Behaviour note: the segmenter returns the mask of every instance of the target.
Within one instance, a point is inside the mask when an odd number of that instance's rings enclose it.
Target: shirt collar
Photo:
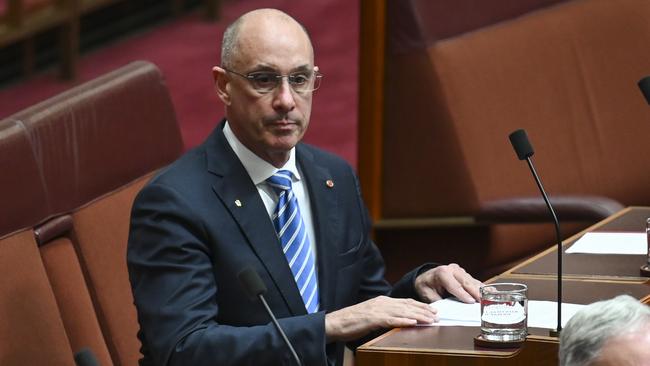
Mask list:
[[[235,135],[229,125],[229,121],[226,121],[223,131],[225,137],[229,144],[244,167],[255,185],[262,183],[279,170],[287,170],[293,173],[294,181],[299,181],[301,177],[296,165],[295,152],[295,147],[291,148],[289,158],[285,165],[279,169],[272,165],[255,154],[245,146],[241,142]]]

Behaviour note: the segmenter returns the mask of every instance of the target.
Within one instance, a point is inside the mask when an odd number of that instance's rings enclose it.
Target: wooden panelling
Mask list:
[[[364,198],[373,219],[381,218],[382,163],[383,117],[384,95],[384,75],[386,27],[386,4],[384,0],[377,1],[360,1],[361,11],[360,31],[359,98],[359,120],[358,169]]]

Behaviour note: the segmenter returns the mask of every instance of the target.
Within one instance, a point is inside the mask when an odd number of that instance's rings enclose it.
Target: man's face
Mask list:
[[[298,93],[289,85],[287,78],[283,78],[276,88],[265,94],[256,90],[249,80],[220,68],[215,68],[215,77],[224,79],[217,85],[223,89],[223,94],[219,95],[226,105],[226,115],[233,131],[240,141],[258,156],[276,166],[284,164],[288,157],[288,153],[302,138],[308,126],[311,110],[312,92]],[[309,39],[299,25],[288,21],[261,18],[246,21],[239,30],[237,53],[231,71],[244,75],[259,72],[271,72],[283,75],[305,72],[309,74],[314,72],[313,51]]]

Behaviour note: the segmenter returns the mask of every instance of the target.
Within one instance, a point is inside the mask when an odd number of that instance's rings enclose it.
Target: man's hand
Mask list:
[[[483,284],[470,275],[461,267],[454,263],[436,267],[421,274],[416,278],[415,285],[415,290],[423,301],[432,302],[442,299],[446,292],[453,296],[466,303],[473,303],[479,300],[479,287]]]
[[[325,316],[325,328],[327,341],[347,341],[359,338],[377,329],[414,326],[418,323],[429,323],[437,321],[436,310],[424,303],[411,299],[397,299],[384,296],[380,296],[361,303],[329,313]]]

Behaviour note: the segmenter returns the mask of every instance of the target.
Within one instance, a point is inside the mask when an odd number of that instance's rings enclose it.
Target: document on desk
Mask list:
[[[469,326],[480,327],[480,303],[466,304],[454,299],[443,299],[430,304],[438,310],[439,322],[428,324],[424,324],[421,326]],[[532,327],[550,329],[555,329],[557,325],[557,302],[548,301],[528,300],[528,327]],[[572,316],[586,305],[562,303],[562,326],[564,326]]]
[[[641,255],[647,254],[648,244],[646,233],[628,232],[588,232],[579,239],[569,248],[565,252],[568,254],[575,253],[598,254],[618,254]]]

